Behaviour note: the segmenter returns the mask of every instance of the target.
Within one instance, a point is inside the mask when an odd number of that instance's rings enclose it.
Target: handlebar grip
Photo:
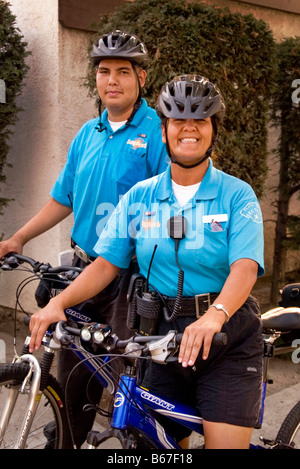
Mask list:
[[[228,342],[228,338],[227,334],[223,332],[219,332],[214,335],[212,343],[215,346],[226,346]]]
[[[226,346],[228,342],[228,337],[226,333],[222,332],[219,332],[215,334],[212,341],[212,345],[215,346]],[[179,344],[181,343],[182,338],[183,334],[181,333],[176,335],[176,343]]]
[[[74,328],[66,327],[66,331],[73,333],[73,335],[79,335],[79,330],[78,330]],[[24,325],[28,327],[29,327],[30,322],[31,318],[31,316],[29,315],[24,318]],[[48,326],[48,330],[49,332],[53,332],[55,330],[56,326],[57,323],[53,323]]]

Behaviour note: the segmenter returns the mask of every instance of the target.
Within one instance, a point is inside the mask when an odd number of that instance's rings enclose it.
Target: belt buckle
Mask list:
[[[75,253],[83,262],[88,263],[89,261],[89,259],[87,253],[81,248],[77,245],[75,245],[75,249],[74,247]]]
[[[201,297],[207,297],[207,299],[202,301],[206,301],[209,307],[211,303],[210,294],[211,293],[208,293],[204,294],[199,294],[195,295],[195,300],[196,318],[199,319],[201,317],[200,314],[198,299]]]

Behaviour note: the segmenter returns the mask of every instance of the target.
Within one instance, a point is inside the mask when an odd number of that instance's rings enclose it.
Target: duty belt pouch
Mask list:
[[[140,319],[139,334],[144,335],[155,335],[157,330],[157,324],[161,309],[161,301],[154,292],[141,293],[143,294],[141,296],[137,295],[136,299],[137,303],[137,312]]]
[[[131,278],[128,290],[127,299],[128,303],[127,324],[128,329],[137,332],[142,335],[151,335],[155,334],[157,323],[161,309],[161,302],[154,292],[144,292],[146,280],[144,276],[140,274],[134,274]]]
[[[137,294],[141,295],[146,280],[144,276],[140,274],[136,273],[131,277],[128,289],[127,299],[128,303],[127,320],[127,328],[132,331],[138,331],[140,322],[140,318],[137,312]]]

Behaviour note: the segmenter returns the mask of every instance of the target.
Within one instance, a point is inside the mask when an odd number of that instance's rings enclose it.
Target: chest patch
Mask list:
[[[133,150],[136,150],[140,148],[146,149],[147,147],[147,142],[145,142],[143,138],[139,137],[138,137],[134,139],[128,139],[126,143],[128,144],[126,145],[130,145]]]

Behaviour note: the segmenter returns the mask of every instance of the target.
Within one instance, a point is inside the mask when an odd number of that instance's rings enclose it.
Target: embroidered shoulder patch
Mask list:
[[[262,223],[262,215],[261,210],[257,202],[249,202],[240,212],[241,215],[247,218],[251,218],[255,223]]]

